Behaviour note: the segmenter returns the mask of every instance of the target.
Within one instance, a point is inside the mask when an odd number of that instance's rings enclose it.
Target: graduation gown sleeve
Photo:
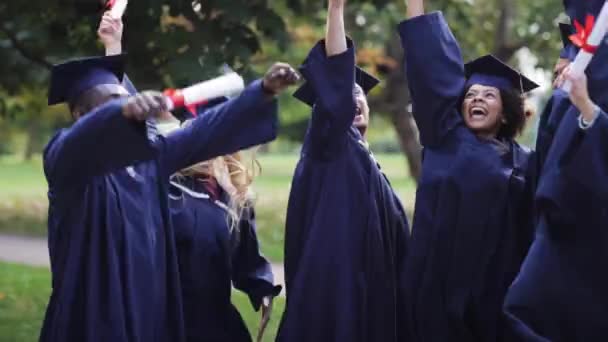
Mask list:
[[[269,296],[273,297],[278,295],[281,290],[281,286],[275,286],[271,265],[261,253],[259,247],[256,231],[255,214],[253,208],[244,213],[245,217],[242,218],[238,228],[238,244],[233,254],[232,263],[232,277],[235,288],[239,289],[248,295],[255,310],[258,310],[264,297]]]
[[[159,136],[159,142],[162,153],[161,161],[164,172],[170,175],[179,170],[202,161],[208,160],[214,157],[229,154],[253,146],[269,142],[276,138],[278,122],[278,105],[275,99],[270,100],[262,88],[262,81],[258,80],[249,85],[240,96],[208,109],[194,120],[193,124],[165,138]]]
[[[317,150],[334,146],[336,142],[343,141],[353,122],[356,112],[356,105],[353,94],[355,82],[355,51],[352,41],[348,40],[348,50],[341,54],[328,57],[325,51],[324,41],[321,41],[314,46],[301,68],[302,75],[314,90],[316,98],[309,130],[308,137]]]
[[[420,132],[420,138],[422,145],[427,147],[439,144],[448,131],[462,121],[457,107],[465,85],[464,65],[459,46],[440,11],[428,14],[412,18],[402,22],[398,28],[405,54],[405,64],[413,107],[413,113]]]
[[[608,115],[602,111],[599,115],[594,125],[587,130],[581,130],[573,143],[575,145],[568,161],[564,161],[564,175],[580,186],[584,187],[587,192],[595,194],[598,199],[605,203],[608,203],[608,184],[603,181],[597,181],[604,179],[608,176],[608,138]]]
[[[127,119],[122,113],[122,106],[125,100],[113,100],[86,114],[71,127],[61,131],[49,142],[44,152],[44,169],[50,187],[55,188],[68,184],[83,184],[93,176],[101,175],[121,167],[127,166],[137,160],[148,160],[155,157],[154,149],[147,137],[145,124]]]
[[[127,75],[125,73],[122,83],[123,85],[131,95],[137,94],[138,92],[135,86]]]

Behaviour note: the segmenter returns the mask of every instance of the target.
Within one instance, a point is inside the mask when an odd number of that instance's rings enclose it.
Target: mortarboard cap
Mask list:
[[[48,104],[52,105],[66,102],[73,103],[80,95],[94,87],[100,85],[115,85],[122,86],[122,81],[124,73],[125,62],[124,55],[113,55],[115,56],[90,57],[75,59],[58,65],[54,65],[51,72],[51,76],[48,99]]]
[[[485,55],[470,62],[465,65],[465,72],[467,79],[467,86],[478,84],[494,87],[505,90],[513,89],[519,91],[523,94],[528,92],[540,86],[527,78],[519,72],[504,63],[492,55]]]
[[[363,90],[365,94],[368,94],[380,81],[375,77],[368,73],[364,70],[356,66],[356,77],[355,81]],[[307,82],[299,88],[294,92],[293,96],[299,100],[309,105],[309,106],[313,106],[316,100],[315,92],[312,86]]]

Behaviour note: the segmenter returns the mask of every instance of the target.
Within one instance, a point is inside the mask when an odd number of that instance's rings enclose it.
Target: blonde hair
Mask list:
[[[252,207],[255,197],[252,188],[252,184],[255,178],[261,171],[261,167],[255,156],[257,151],[251,149],[249,158],[245,158],[246,153],[242,151],[229,155],[216,158],[196,164],[180,171],[178,174],[185,177],[203,177],[203,181],[207,178],[214,178],[222,189],[229,195],[228,212],[228,220],[230,232],[238,228],[238,224],[246,211]]]
[[[252,208],[255,198],[252,188],[252,184],[254,180],[261,172],[261,166],[256,157],[257,147],[248,151],[241,151],[228,155],[201,162],[181,170],[173,176],[178,180],[183,177],[202,178],[203,181],[209,181],[209,178],[214,178],[222,189],[229,195],[228,212],[227,219],[230,232],[238,228],[239,223],[246,211]],[[194,119],[184,121],[180,128],[189,127]]]

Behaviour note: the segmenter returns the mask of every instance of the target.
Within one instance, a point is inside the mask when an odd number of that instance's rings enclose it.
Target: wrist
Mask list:
[[[585,121],[590,122],[594,120],[598,113],[598,107],[591,100],[587,100],[579,109],[582,117]]]
[[[263,79],[261,83],[261,87],[264,94],[270,97],[273,97],[277,95],[277,92],[272,89],[273,88],[268,87],[266,83],[267,83],[265,79]]]
[[[115,43],[113,44],[109,44],[105,46],[106,56],[114,55],[118,55],[122,53],[122,47],[121,43]]]

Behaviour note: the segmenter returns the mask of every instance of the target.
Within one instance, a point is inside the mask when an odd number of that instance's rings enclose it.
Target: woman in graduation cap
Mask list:
[[[344,1],[330,0],[329,5],[326,39],[318,43],[310,52],[301,69],[307,83],[294,95],[314,108],[292,184],[287,213],[285,245],[285,266],[287,293],[287,302],[276,341],[378,341],[389,342],[398,340],[402,319],[399,314],[399,273],[403,268],[409,232],[406,216],[401,204],[368,149],[365,140],[369,119],[369,110],[365,94],[378,82],[355,66],[355,50],[351,41],[346,39],[343,19]]]
[[[583,75],[573,74],[568,67],[561,73],[556,83],[559,88],[565,80],[571,80],[572,88],[569,94],[558,88],[554,92],[545,110],[546,120],[552,127],[553,135],[544,140],[547,153],[539,180],[536,201],[538,222],[535,239],[518,276],[511,287],[505,300],[505,310],[514,330],[513,341],[600,341],[608,339],[608,271],[608,188],[605,180],[608,176],[608,115],[608,68],[605,62],[608,57],[608,48],[603,44],[596,51],[591,64]],[[573,20],[583,21],[587,14],[597,15],[604,1],[566,2],[566,11]],[[577,52],[575,48],[568,58],[572,60]]]
[[[232,285],[248,294],[255,311],[262,307],[263,316],[262,323],[269,318],[273,298],[281,292],[281,286],[274,286],[271,265],[260,253],[256,232],[255,216],[251,186],[255,173],[256,161],[246,162],[244,152],[239,152],[190,166],[172,176],[169,197],[171,217],[173,221],[179,266],[187,341],[224,341],[228,342],[251,341],[251,337],[240,314],[231,302]],[[167,135],[179,130],[180,122],[176,118],[170,117],[159,124],[160,134]],[[211,102],[204,107],[212,107],[225,100]],[[187,126],[192,122],[190,118],[183,126]]]
[[[177,256],[168,208],[168,179],[170,175],[190,165],[272,140],[276,136],[277,116],[275,94],[294,82],[287,73],[273,72],[249,85],[240,96],[208,110],[187,128],[165,138],[155,135],[144,122],[166,110],[164,97],[156,92],[144,92],[131,97],[122,84],[124,61],[122,54],[104,57],[82,58],[54,66],[51,76],[49,105],[67,102],[75,122],[72,126],[57,133],[44,150],[44,169],[49,188],[48,234],[52,273],[53,289],[41,333],[40,341],[185,341],[185,336]]]
[[[491,55],[483,56],[465,65],[457,43],[440,11],[424,15],[423,0],[407,0],[408,19],[400,24],[399,31],[405,51],[405,61],[415,117],[424,149],[422,174],[417,193],[412,238],[405,275],[406,310],[410,341],[499,341],[503,338],[505,327],[502,317],[502,303],[508,288],[517,273],[533,237],[532,193],[530,152],[517,144],[514,139],[523,129],[527,118],[523,95],[538,86]]]

